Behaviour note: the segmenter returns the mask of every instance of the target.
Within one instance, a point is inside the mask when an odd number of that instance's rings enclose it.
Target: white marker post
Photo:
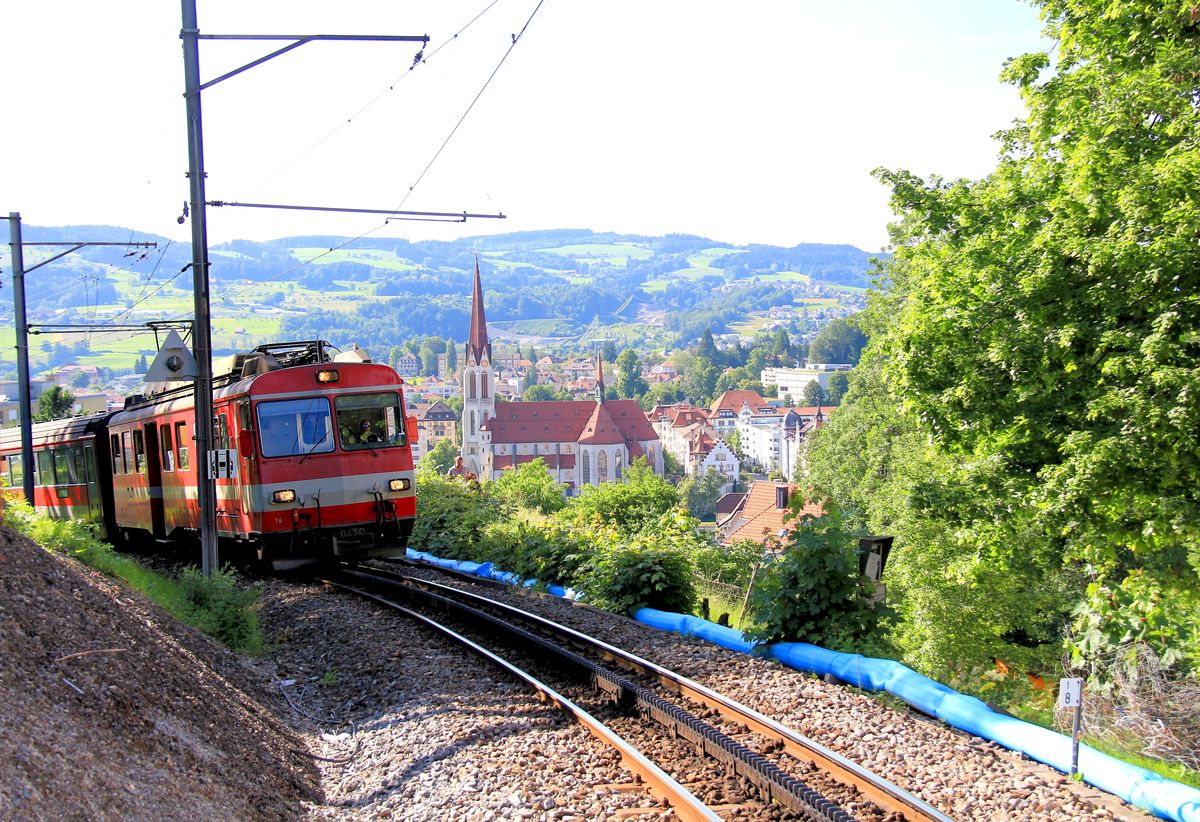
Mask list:
[[[1074,708],[1072,739],[1072,759],[1070,775],[1074,777],[1078,769],[1079,737],[1081,722],[1083,688],[1084,680],[1080,678],[1061,678],[1060,683],[1060,688],[1057,706],[1063,708]]]

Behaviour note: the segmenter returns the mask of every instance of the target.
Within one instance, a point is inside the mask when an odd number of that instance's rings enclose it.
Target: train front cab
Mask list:
[[[384,365],[359,363],[316,366],[258,375],[246,389],[248,396],[229,405],[227,423],[239,455],[240,509],[261,553],[277,568],[291,567],[318,559],[357,560],[373,557],[403,556],[415,515],[415,495],[410,436],[398,374]],[[219,482],[218,495],[224,503],[234,489],[222,490]]]

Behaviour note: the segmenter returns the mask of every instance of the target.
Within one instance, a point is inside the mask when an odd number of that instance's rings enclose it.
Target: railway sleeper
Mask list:
[[[786,808],[811,819],[832,822],[854,822],[853,818],[837,805],[797,779],[785,773],[772,762],[677,706],[664,700],[653,692],[561,646],[493,616],[446,597],[409,586],[403,586],[405,590],[449,609],[453,609],[489,624],[493,629],[544,650],[564,666],[584,673],[584,678],[606,682],[605,692],[617,695],[620,703],[636,702],[638,713],[651,718],[695,746],[697,751],[733,767],[735,772],[752,781],[766,802],[778,802]]]

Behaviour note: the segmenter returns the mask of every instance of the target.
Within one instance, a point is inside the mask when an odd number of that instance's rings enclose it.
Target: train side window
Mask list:
[[[143,432],[139,429],[133,430],[133,464],[135,473],[145,473],[147,469],[145,447]]]
[[[172,443],[171,429],[169,424],[165,424],[160,427],[161,448],[160,452],[162,467],[164,471],[174,471],[175,459]]]
[[[84,450],[82,446],[73,446],[70,450],[70,458],[68,464],[68,469],[70,477],[70,481],[74,484],[82,484],[87,482],[87,470],[85,461]]]
[[[214,449],[229,449],[229,435],[228,418],[225,413],[219,413],[214,418],[213,430],[214,442]]]
[[[178,466],[181,471],[189,468],[189,449],[186,443],[189,441],[187,437],[186,422],[180,421],[175,424],[175,441],[178,447]]]
[[[131,459],[132,452],[131,445],[131,438],[129,430],[121,433],[122,453],[122,473],[126,474],[130,473]]]
[[[9,472],[10,486],[15,488],[23,486],[23,477],[24,473],[22,459],[21,455],[16,454],[8,456],[7,461]]]
[[[53,451],[55,466],[56,484],[73,484],[75,481],[72,475],[70,458],[71,454],[69,448],[57,448]]]
[[[42,486],[51,486],[55,485],[54,467],[54,454],[50,451],[39,451],[34,453],[37,466],[36,484]]]
[[[115,476],[123,473],[123,454],[120,436],[114,433],[110,435],[110,448],[112,460],[112,469]]]

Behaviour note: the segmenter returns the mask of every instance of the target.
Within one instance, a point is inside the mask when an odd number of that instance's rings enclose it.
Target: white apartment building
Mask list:
[[[829,378],[836,373],[849,371],[854,367],[850,364],[809,364],[803,368],[784,368],[774,367],[763,369],[760,373],[760,380],[764,388],[774,385],[778,387],[778,397],[790,396],[795,403],[800,401],[805,385],[816,380],[822,389],[828,390]]]

